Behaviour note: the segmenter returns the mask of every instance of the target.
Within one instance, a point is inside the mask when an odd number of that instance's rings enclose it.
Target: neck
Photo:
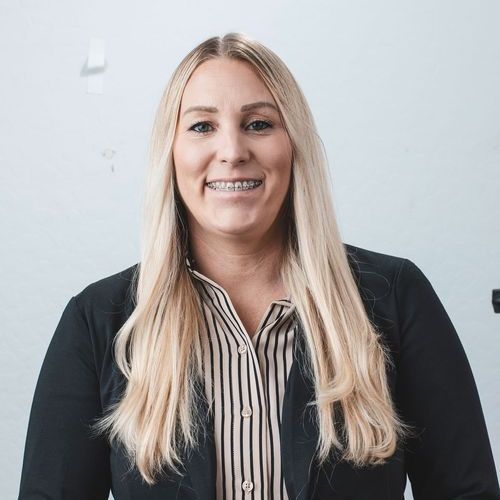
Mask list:
[[[263,288],[282,290],[280,271],[283,254],[284,240],[284,233],[283,228],[277,228],[260,238],[250,240],[232,237],[226,238],[221,238],[194,231],[190,231],[190,256],[194,269],[220,285],[229,292],[241,290],[243,282],[246,290],[254,290]]]

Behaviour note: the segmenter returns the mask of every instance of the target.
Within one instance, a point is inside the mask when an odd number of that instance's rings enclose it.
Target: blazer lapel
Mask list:
[[[306,406],[314,397],[314,387],[312,379],[303,373],[305,366],[305,339],[302,325],[299,320],[294,341],[294,356],[287,383],[283,402],[282,417],[281,450],[284,479],[288,494],[290,500],[309,500],[310,485],[316,473],[316,468],[313,462],[319,435],[315,422],[313,406]]]
[[[197,406],[203,419],[204,428],[198,430],[198,438],[199,446],[188,455],[184,462],[184,466],[187,472],[187,479],[190,481],[197,498],[201,500],[216,500],[216,458],[214,438],[213,417],[213,413],[209,411],[208,404],[205,397],[202,397],[198,392],[197,401]]]
[[[313,462],[318,436],[318,430],[315,423],[313,407],[306,404],[314,398],[314,387],[311,379],[303,373],[305,358],[305,340],[301,323],[299,320],[294,341],[294,356],[287,383],[283,402],[281,434],[281,448],[282,464],[285,484],[288,494],[289,500],[305,500],[309,499],[310,484],[318,470]],[[216,460],[213,430],[213,413],[208,411],[208,405],[205,398],[198,396],[198,407],[205,418],[204,423],[205,427],[199,431],[199,447],[191,452],[185,460],[185,468],[194,491],[199,500],[216,500]]]

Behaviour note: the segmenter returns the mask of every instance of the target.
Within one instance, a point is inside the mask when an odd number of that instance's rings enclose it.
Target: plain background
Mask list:
[[[88,284],[137,263],[140,202],[147,147],[155,109],[169,76],[186,53],[205,38],[240,30],[264,43],[281,57],[290,68],[307,97],[326,151],[332,173],[335,206],[344,242],[412,259],[429,278],[455,325],[468,356],[479,391],[498,469],[500,462],[500,402],[498,361],[500,357],[500,314],[494,314],[491,302],[492,289],[500,287],[500,17],[500,2],[492,0],[409,1],[299,1],[208,2],[0,0],[0,43],[2,58],[0,132],[1,258],[2,262],[0,371],[2,388],[1,420],[0,495],[4,499],[17,497],[29,411],[38,374],[47,347],[66,302]],[[81,75],[87,59],[90,36],[106,39],[106,65],[103,95],[87,95],[87,77]],[[113,158],[102,156],[107,149],[115,151]]]

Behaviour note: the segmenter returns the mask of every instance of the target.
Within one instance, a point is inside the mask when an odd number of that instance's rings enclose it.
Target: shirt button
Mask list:
[[[241,410],[241,415],[244,417],[248,417],[252,415],[252,409],[249,407],[244,407],[242,411]]]
[[[238,348],[238,352],[241,354],[245,353],[247,350],[247,349],[246,345],[240,345]]]
[[[242,488],[245,492],[249,493],[250,492],[253,490],[253,483],[250,481],[244,481],[242,484]]]

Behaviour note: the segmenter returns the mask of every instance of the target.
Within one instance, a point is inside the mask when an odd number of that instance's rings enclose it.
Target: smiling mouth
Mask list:
[[[229,192],[240,191],[245,191],[254,189],[262,184],[263,180],[254,180],[250,181],[246,181],[226,182],[221,181],[207,183],[206,186],[215,191],[225,191]]]

